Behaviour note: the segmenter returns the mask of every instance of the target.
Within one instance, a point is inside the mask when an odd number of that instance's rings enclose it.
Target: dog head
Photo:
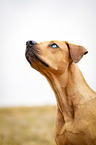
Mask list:
[[[66,68],[70,63],[75,62],[75,63],[79,62],[83,55],[87,54],[88,52],[84,47],[68,43],[69,42],[63,41],[49,41],[38,43],[37,43],[34,41],[27,41],[26,44],[26,52],[25,54],[27,59],[33,68],[34,68],[40,72],[46,71],[50,71],[56,73],[56,72],[61,73],[63,73]]]

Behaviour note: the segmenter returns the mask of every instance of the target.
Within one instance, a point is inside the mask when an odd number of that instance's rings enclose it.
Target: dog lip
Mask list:
[[[27,50],[26,49],[25,56],[27,60],[30,64],[31,65],[32,64],[29,58],[30,56],[28,54],[29,51]]]
[[[31,53],[32,56],[28,56],[28,52],[30,51],[26,50],[25,55],[28,62],[32,65],[32,63],[30,59],[28,58],[33,57],[34,57],[44,65],[44,66],[49,67],[49,65],[40,58],[39,55],[38,55],[34,52],[31,51],[32,55]]]
[[[42,60],[38,55],[34,54],[38,61],[39,60],[44,66],[49,67],[49,65]]]

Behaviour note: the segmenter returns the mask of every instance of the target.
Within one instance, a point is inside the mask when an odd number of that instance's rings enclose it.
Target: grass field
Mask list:
[[[6,108],[0,109],[0,145],[56,145],[54,139],[54,128],[55,114],[55,110],[56,110],[55,106],[47,106],[45,107],[32,107],[24,108],[26,107],[14,108]]]

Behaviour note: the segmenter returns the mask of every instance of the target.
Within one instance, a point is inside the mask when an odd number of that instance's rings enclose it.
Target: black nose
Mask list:
[[[31,40],[26,42],[26,46],[30,46],[30,47],[35,45],[38,44],[34,41]]]

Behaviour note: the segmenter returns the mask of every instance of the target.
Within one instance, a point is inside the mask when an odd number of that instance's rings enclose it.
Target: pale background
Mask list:
[[[96,90],[96,0],[2,0],[0,3],[0,107],[17,106],[45,105],[48,104],[57,104],[53,93],[46,79],[39,73],[30,67],[29,63],[25,60],[25,45],[27,40],[34,40],[38,42],[42,41],[51,40],[66,40],[71,43],[82,45],[86,48],[89,52],[78,64],[86,80],[92,89]]]

